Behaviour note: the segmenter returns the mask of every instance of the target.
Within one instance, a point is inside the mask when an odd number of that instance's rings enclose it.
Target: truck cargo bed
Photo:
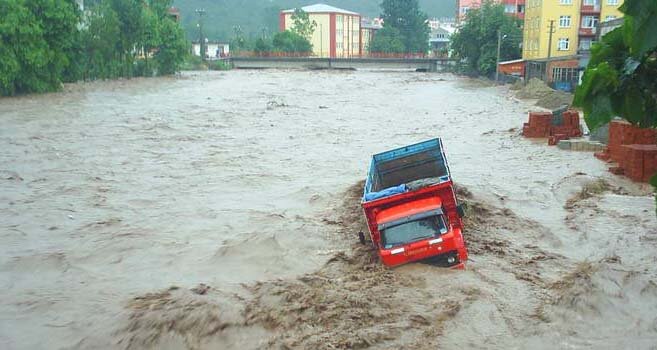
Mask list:
[[[373,198],[367,194],[373,194],[402,185],[408,185],[414,182],[415,187],[419,187],[423,184],[435,184],[450,181],[450,174],[440,139],[433,139],[428,141],[373,155],[366,183],[364,194],[366,198]],[[390,195],[396,194],[394,188]],[[398,192],[406,189],[399,188]],[[428,181],[417,181],[426,179]]]

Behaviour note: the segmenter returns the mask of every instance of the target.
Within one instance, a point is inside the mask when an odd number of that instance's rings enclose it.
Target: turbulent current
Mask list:
[[[532,107],[506,90],[450,75],[401,72],[267,71],[189,72],[176,77],[69,85],[60,93],[0,99],[0,349],[322,349],[326,348],[505,349],[654,349],[657,342],[657,221],[648,188],[609,174],[606,165],[587,153],[565,151],[520,137],[518,131]],[[363,228],[359,197],[371,153],[441,136],[461,200],[469,203],[466,237],[471,259],[465,271],[451,271],[415,263],[392,270],[381,267],[370,249],[357,244],[357,231]]]

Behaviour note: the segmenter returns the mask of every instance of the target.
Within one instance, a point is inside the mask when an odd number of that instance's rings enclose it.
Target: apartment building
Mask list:
[[[523,59],[527,60],[559,57],[576,56],[579,50],[588,50],[596,37],[596,29],[599,22],[612,20],[622,16],[619,8],[624,0],[526,0],[523,48]]]

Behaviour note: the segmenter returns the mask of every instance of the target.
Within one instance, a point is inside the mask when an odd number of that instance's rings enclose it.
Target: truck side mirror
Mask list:
[[[462,218],[465,216],[465,212],[467,207],[465,203],[460,203],[462,204],[458,204],[456,208],[457,209],[457,213],[460,218]]]

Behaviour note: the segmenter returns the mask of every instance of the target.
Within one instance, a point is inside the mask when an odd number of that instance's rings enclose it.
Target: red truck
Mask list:
[[[396,266],[415,261],[424,260],[439,266],[455,268],[464,268],[468,256],[462,233],[463,206],[457,202],[450,172],[441,140],[438,138],[373,155],[365,186],[362,204],[369,229],[371,241],[384,264],[388,266]],[[366,236],[359,231],[359,238],[363,244]]]

